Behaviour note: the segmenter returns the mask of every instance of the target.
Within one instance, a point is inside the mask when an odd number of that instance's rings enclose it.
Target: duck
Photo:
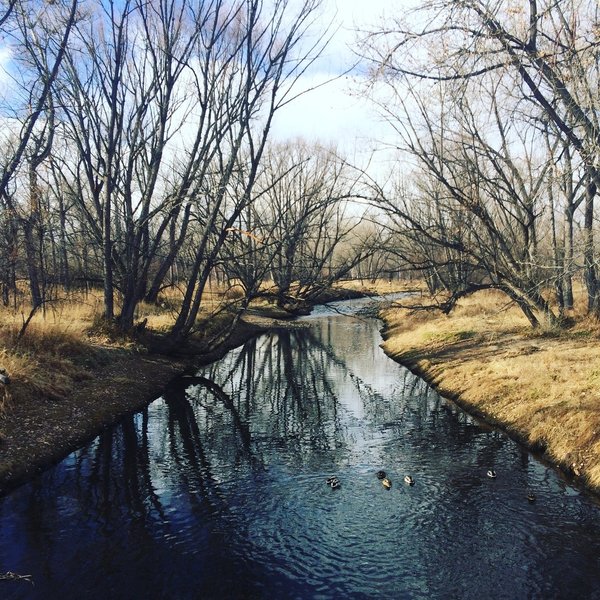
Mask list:
[[[333,489],[339,488],[341,484],[340,483],[338,478],[334,476],[332,476],[326,479],[326,483]]]
[[[407,475],[404,477],[404,481],[407,485],[411,486],[415,484],[413,477],[409,475]]]
[[[390,479],[386,477],[385,476],[382,480],[382,483],[383,487],[389,490],[392,486],[392,483]]]
[[[382,470],[379,470],[376,474],[377,478],[380,480],[382,480],[386,478],[386,472]]]
[[[529,491],[528,490],[526,497],[528,501],[532,503],[535,502],[536,498],[535,494],[533,492]]]
[[[496,478],[497,475],[496,474],[495,470],[491,469],[487,471],[487,476],[491,478]]]

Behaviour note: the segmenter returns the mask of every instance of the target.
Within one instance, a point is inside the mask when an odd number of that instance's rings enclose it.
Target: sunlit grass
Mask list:
[[[497,421],[533,446],[543,448],[551,458],[568,470],[585,477],[591,486],[600,488],[600,354],[597,348],[600,341],[600,327],[594,319],[582,317],[584,296],[579,289],[574,326],[567,330],[533,330],[519,310],[508,303],[506,297],[496,292],[480,292],[460,302],[456,310],[448,316],[430,311],[411,312],[405,309],[392,309],[386,312],[387,336],[384,348],[390,355],[409,363],[432,380],[444,394],[455,397],[468,407]]]
[[[10,404],[34,397],[56,400],[64,398],[79,381],[90,378],[90,362],[94,360],[95,351],[90,345],[87,333],[99,309],[98,298],[93,294],[75,294],[68,298],[48,303],[36,312],[23,333],[22,329],[31,311],[30,306],[24,305],[16,310],[4,307],[0,308],[0,366],[10,374],[11,385],[5,388],[0,413],[4,412]]]
[[[106,358],[102,350],[112,349],[140,350],[134,336],[120,333],[103,319],[103,290],[92,291],[71,293],[57,300],[49,301],[36,311],[23,332],[23,327],[30,315],[31,307],[25,303],[16,308],[0,306],[0,368],[4,368],[11,376],[11,385],[0,390],[0,415],[10,403],[26,397],[63,398],[82,380],[89,377],[94,364]],[[206,289],[197,319],[198,337],[209,339],[225,324],[241,295],[239,286],[213,284]],[[137,306],[135,323],[145,322],[146,329],[159,334],[168,332],[174,324],[183,299],[183,290],[173,286],[162,291],[156,304],[143,302]]]
[[[392,307],[384,313],[388,336],[385,347],[390,354],[397,355],[407,350],[425,348],[433,348],[467,338],[479,338],[492,340],[499,334],[521,331],[525,333],[530,331],[530,325],[519,309],[507,301],[506,296],[494,291],[483,291],[474,296],[462,299],[450,315],[445,315],[436,309],[430,310],[420,309],[413,311],[408,309]],[[427,305],[429,300],[420,296],[416,296],[411,299],[403,300],[404,305]]]
[[[370,294],[377,294],[381,295],[399,292],[411,291],[424,289],[424,285],[420,281],[400,280],[390,280],[387,278],[379,278],[374,280],[366,279],[356,279],[339,282],[335,286],[345,289],[354,290]]]

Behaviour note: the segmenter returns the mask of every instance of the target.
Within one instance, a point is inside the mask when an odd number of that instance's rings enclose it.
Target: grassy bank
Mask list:
[[[471,298],[463,300],[450,316],[428,311],[411,312],[405,309],[390,308],[384,315],[386,326],[384,351],[434,384],[441,394],[453,399],[469,411],[501,427],[530,447],[544,452],[549,460],[596,492],[600,492],[600,353],[598,349],[600,330],[597,323],[578,317],[576,326],[566,331],[532,331],[519,310],[508,304],[505,296],[492,292],[481,292]]]
[[[28,311],[3,309],[0,313],[0,366],[10,375],[10,385],[0,387],[0,495],[29,479],[41,470],[87,442],[102,430],[127,414],[140,410],[160,393],[172,379],[196,365],[211,361],[265,329],[270,321],[256,318],[261,308],[254,309],[255,315],[241,321],[227,341],[214,351],[203,353],[203,338],[210,339],[221,328],[226,327],[231,314],[226,311],[202,314],[194,346],[195,352],[184,358],[150,353],[145,346],[133,337],[115,334],[103,326],[98,316],[101,311],[99,295],[88,294],[67,299],[49,306],[45,313],[39,312],[31,322],[22,338],[17,337]],[[174,321],[168,301],[161,306],[140,306],[139,319],[148,319],[148,329],[158,333]]]

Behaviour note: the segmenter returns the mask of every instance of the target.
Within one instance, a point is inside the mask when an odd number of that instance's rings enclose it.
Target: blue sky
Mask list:
[[[370,156],[374,141],[386,137],[387,128],[378,115],[374,106],[361,93],[363,78],[357,68],[345,75],[341,75],[356,63],[358,57],[355,53],[358,30],[370,30],[390,16],[404,10],[412,0],[323,0],[321,8],[322,18],[318,19],[316,36],[320,28],[331,22],[332,39],[323,54],[310,70],[298,83],[298,89],[318,88],[302,96],[284,108],[276,117],[272,134],[277,141],[299,137],[329,145],[334,145],[350,159],[359,161],[356,156]],[[9,55],[6,46],[0,46],[0,64],[5,64]],[[6,75],[0,68],[0,85],[7,86]]]
[[[353,162],[364,163],[371,154],[377,142],[390,137],[389,129],[378,115],[375,108],[361,92],[364,79],[359,68],[302,96],[286,107],[277,115],[274,124],[273,135],[278,140],[300,137],[328,145],[334,145]],[[323,0],[323,13],[322,25],[332,21],[333,38],[316,65],[298,83],[298,88],[308,89],[326,82],[350,68],[358,60],[355,51],[357,38],[360,34],[357,30],[369,30],[384,22],[385,18],[404,10],[410,4],[414,4],[414,0]]]

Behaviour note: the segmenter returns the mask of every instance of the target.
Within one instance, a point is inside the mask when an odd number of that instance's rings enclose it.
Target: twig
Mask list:
[[[32,575],[22,575],[9,571],[5,573],[0,573],[0,580],[24,581],[34,584],[32,577]]]

